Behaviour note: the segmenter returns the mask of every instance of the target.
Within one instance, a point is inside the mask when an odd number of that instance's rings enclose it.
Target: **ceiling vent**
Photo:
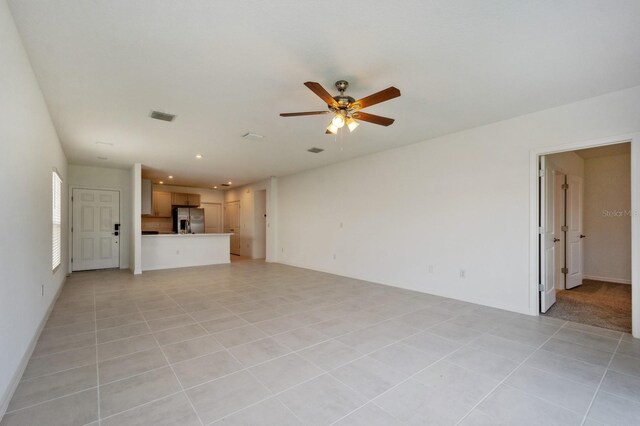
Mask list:
[[[264,137],[263,135],[251,132],[248,132],[242,135],[243,138],[252,139],[261,139]]]
[[[154,119],[170,122],[174,120],[176,116],[175,115],[153,110],[151,113],[150,117]]]
[[[309,149],[308,148],[308,152],[310,152],[316,154],[324,151],[325,150],[320,148],[314,147]]]

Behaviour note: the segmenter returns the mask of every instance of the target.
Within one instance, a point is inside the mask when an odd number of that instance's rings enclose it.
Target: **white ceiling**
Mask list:
[[[165,0],[8,0],[70,162],[124,168],[138,161],[162,175],[173,174],[176,182],[207,186],[231,180],[235,185],[315,167],[548,108],[640,84],[640,2],[636,0],[547,0],[543,1],[409,0],[398,2],[379,0],[332,2],[304,0],[257,1]],[[324,134],[328,116],[281,118],[279,112],[321,110],[326,106],[302,84],[306,81],[318,81],[334,94],[333,81],[345,78],[352,84],[347,94],[359,98],[393,85],[402,90],[402,97],[366,109],[371,113],[397,118],[388,129],[364,122],[356,132],[335,138]],[[178,115],[172,124],[147,118],[153,108]],[[265,135],[263,140],[245,140],[240,136],[249,131]],[[305,151],[314,146],[326,149],[319,155]],[[205,156],[201,161],[193,158],[198,151]]]

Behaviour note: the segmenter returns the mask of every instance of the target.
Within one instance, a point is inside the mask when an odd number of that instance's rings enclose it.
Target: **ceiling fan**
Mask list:
[[[334,84],[340,94],[336,96],[331,96],[318,82],[305,82],[304,85],[306,86],[320,98],[327,103],[328,110],[318,111],[287,113],[281,113],[280,116],[285,117],[330,114],[335,114],[326,130],[325,134],[337,134],[338,130],[346,125],[351,133],[360,125],[356,120],[364,121],[384,126],[390,126],[394,121],[394,119],[366,113],[361,111],[365,108],[400,96],[401,94],[399,90],[393,86],[363,98],[356,101],[353,97],[344,95],[344,93],[350,84],[344,80],[339,80]]]

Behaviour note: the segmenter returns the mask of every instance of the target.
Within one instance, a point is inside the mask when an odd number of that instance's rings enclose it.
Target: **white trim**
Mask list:
[[[49,306],[46,314],[43,318],[22,357],[21,361],[13,375],[5,392],[0,399],[0,421],[1,421],[16,390],[19,384],[30,359],[35,349],[37,343],[52,311],[66,283],[66,276],[58,288],[55,296],[52,300]]]
[[[632,280],[628,279],[613,278],[607,277],[601,277],[585,275],[584,274],[583,279],[587,279],[591,280],[609,282],[611,283],[626,284],[630,285]]]
[[[634,337],[640,338],[640,272],[640,221],[640,133],[634,133],[566,144],[530,150],[530,251],[530,294],[529,313],[535,316],[539,315],[538,266],[538,196],[538,160],[539,156],[583,149],[629,142],[631,146],[631,208],[635,213],[632,217],[632,328]]]

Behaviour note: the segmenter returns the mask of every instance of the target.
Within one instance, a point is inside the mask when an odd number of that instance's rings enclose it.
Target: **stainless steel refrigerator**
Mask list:
[[[172,213],[173,219],[173,232],[184,234],[196,234],[205,232],[204,209],[200,208],[174,208]]]

